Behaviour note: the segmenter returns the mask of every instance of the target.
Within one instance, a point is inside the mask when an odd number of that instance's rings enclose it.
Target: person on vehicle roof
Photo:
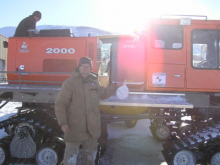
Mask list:
[[[41,12],[37,11],[34,11],[33,14],[28,17],[24,18],[19,24],[16,29],[14,36],[15,37],[29,37],[30,35],[31,34],[27,31],[31,29],[36,29],[36,22],[38,22],[41,18],[42,17]]]
[[[57,119],[59,125],[64,133],[64,139],[66,146],[64,156],[64,165],[75,165],[77,161],[77,155],[79,148],[80,144],[82,144],[83,150],[83,165],[94,165],[95,160],[97,152],[97,140],[100,136],[101,132],[100,111],[98,107],[100,99],[106,99],[116,93],[117,88],[123,85],[122,82],[109,85],[107,88],[101,87],[98,79],[98,75],[92,72],[92,60],[87,57],[82,57],[78,63],[78,67],[74,71],[71,77],[64,81],[55,103],[55,112]]]

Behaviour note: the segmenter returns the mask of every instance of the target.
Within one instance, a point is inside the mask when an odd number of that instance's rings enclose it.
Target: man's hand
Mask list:
[[[120,87],[124,85],[124,83],[122,82],[118,82],[117,85],[117,87]]]
[[[64,133],[68,133],[69,131],[68,125],[67,124],[63,124],[62,126],[61,124],[61,128]]]

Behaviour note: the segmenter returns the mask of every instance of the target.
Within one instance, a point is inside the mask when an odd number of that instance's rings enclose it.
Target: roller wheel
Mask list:
[[[5,127],[5,132],[8,134],[13,134],[16,126],[14,125],[9,125]]]
[[[182,134],[192,130],[192,126],[187,124],[188,125],[181,124],[179,127],[179,132]]]
[[[58,161],[58,156],[56,152],[51,148],[47,147],[42,147],[44,148],[39,149],[36,155],[36,161],[38,165],[57,165]]]
[[[220,151],[217,152],[213,155],[211,159],[211,163],[209,164],[214,165],[219,165],[220,163]]]
[[[155,132],[158,139],[162,140],[166,140],[170,135],[171,133],[170,129],[167,125],[163,125],[160,127],[156,127],[156,131],[155,129],[156,132]]]
[[[6,161],[9,156],[9,152],[8,152],[6,148],[5,150],[5,147],[0,146],[0,165],[5,165],[6,163]]]
[[[154,138],[160,141],[164,141],[165,140],[171,135],[171,131],[170,127],[165,124],[164,125],[153,127],[155,126],[151,125],[150,128],[152,134]]]
[[[125,125],[129,128],[131,128],[135,127],[137,123],[137,119],[133,119],[131,120],[125,121]]]
[[[194,165],[196,164],[196,160],[195,157],[191,151],[187,150],[181,150],[177,152],[174,157],[173,161],[173,165]]]

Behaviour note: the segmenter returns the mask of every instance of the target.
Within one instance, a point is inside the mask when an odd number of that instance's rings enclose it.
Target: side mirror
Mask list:
[[[3,46],[4,48],[8,48],[8,42],[7,41],[3,41]]]

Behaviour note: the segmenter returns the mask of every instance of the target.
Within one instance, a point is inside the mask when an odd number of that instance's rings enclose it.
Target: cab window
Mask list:
[[[154,25],[152,31],[152,45],[154,48],[171,49],[181,49],[183,46],[183,28],[182,26],[172,25]]]
[[[197,69],[210,69],[219,68],[219,43],[219,32],[215,30],[201,29],[197,29],[192,31],[192,43],[191,47],[192,53],[192,66]]]

